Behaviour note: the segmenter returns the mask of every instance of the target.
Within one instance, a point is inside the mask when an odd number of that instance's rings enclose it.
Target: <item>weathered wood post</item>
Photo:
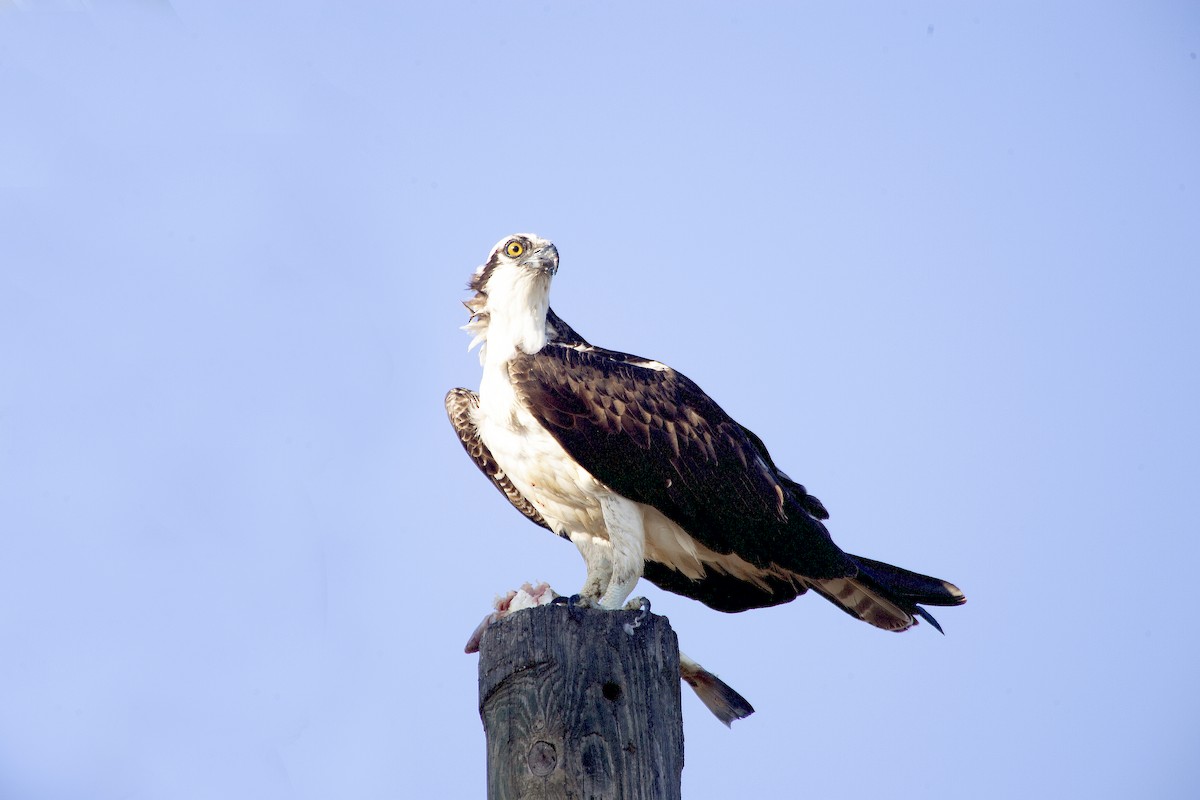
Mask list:
[[[666,618],[650,614],[630,633],[625,629],[639,617],[638,612],[575,609],[555,605],[538,607],[511,614],[487,629],[480,643],[479,678],[480,711],[487,739],[488,800],[515,800],[519,798],[557,798],[643,800],[679,800],[683,758],[678,641]]]

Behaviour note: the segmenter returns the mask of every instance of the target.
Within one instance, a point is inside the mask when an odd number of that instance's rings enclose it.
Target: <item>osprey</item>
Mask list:
[[[948,582],[842,551],[832,540],[823,522],[829,515],[820,501],[776,466],[762,440],[731,417],[687,377],[660,362],[591,345],[549,307],[549,289],[560,262],[555,244],[531,234],[517,234],[501,240],[471,277],[468,330],[481,347],[482,378],[478,394],[459,387],[446,395],[447,414],[469,456],[518,511],[534,522],[575,543],[584,558],[587,573],[578,601],[608,609],[621,608],[642,576],[663,588],[728,613],[785,603],[811,589],[856,618],[890,631],[908,630],[920,617],[941,628],[919,604],[951,606],[966,602],[962,591]]]

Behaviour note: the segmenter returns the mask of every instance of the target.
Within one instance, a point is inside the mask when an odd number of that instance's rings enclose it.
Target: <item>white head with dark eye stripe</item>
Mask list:
[[[528,353],[538,352],[546,342],[546,317],[549,305],[549,287],[559,265],[558,251],[552,242],[532,234],[513,234],[501,240],[492,249],[485,263],[475,271],[468,286],[477,294],[465,304],[472,313],[471,321],[463,329],[476,335],[471,345],[482,342],[481,361],[486,360],[490,352],[493,357],[508,358],[516,348]]]

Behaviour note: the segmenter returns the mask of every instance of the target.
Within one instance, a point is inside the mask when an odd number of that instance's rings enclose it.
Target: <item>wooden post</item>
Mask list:
[[[487,739],[488,800],[575,798],[579,800],[679,800],[683,758],[678,641],[666,618],[650,614],[630,634],[625,627],[636,620],[639,612],[575,609],[555,604],[513,613],[487,629],[480,643],[479,678],[480,711]]]

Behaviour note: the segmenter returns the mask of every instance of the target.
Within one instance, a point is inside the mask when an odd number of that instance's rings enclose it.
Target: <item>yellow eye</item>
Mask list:
[[[510,257],[516,258],[523,254],[525,247],[520,241],[514,239],[508,242],[505,247],[506,254]]]

